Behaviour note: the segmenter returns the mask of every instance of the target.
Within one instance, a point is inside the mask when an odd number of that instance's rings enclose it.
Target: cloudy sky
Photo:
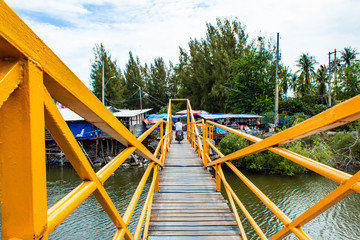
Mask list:
[[[6,2],[65,63],[85,84],[89,86],[90,67],[95,43],[103,43],[105,47],[117,61],[120,68],[124,69],[130,51],[139,57],[142,63],[151,62],[155,58],[161,56],[167,61],[178,62],[179,46],[186,47],[189,39],[205,37],[206,31],[206,22],[214,23],[217,17],[238,18],[246,28],[250,38],[254,38],[260,34],[269,37],[276,37],[276,32],[280,33],[280,47],[283,63],[296,71],[296,61],[302,53],[308,53],[316,58],[320,65],[328,63],[328,51],[339,50],[350,46],[360,51],[360,0],[303,0],[299,1],[283,0],[265,0],[251,1],[229,0],[175,0],[171,1],[159,0],[52,0],[6,0]]]

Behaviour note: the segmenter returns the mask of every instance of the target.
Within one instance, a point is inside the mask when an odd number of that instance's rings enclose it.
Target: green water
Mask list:
[[[115,233],[116,228],[105,212],[103,210],[95,198],[91,195],[88,199],[75,210],[48,238],[52,240],[56,240],[105,239],[111,239]],[[140,180],[145,170],[142,168],[130,168],[128,169],[119,169],[105,182],[104,187],[121,215],[123,215]],[[52,205],[81,183],[81,181],[76,172],[70,167],[55,167],[47,169],[48,207]],[[130,223],[130,229],[134,230],[137,224],[137,220],[141,212],[150,183],[145,184],[145,192],[141,196]],[[151,180],[151,175],[149,179]]]
[[[338,186],[333,182],[315,174],[310,174],[293,177],[289,177],[250,173],[246,173],[247,177],[251,179],[260,189],[292,219],[295,218]],[[360,194],[355,193],[330,209],[304,226],[303,228],[314,240],[323,239],[360,239]],[[95,198],[91,196],[81,205],[50,235],[49,239],[111,239],[116,229],[110,220],[97,202]],[[266,235],[270,237],[284,225],[260,202],[236,176],[229,171],[225,171],[229,182],[242,201]],[[127,169],[118,169],[109,180],[104,184],[107,191],[120,213],[123,214],[140,179],[144,173],[144,169],[131,168]],[[48,205],[50,206],[63,197],[81,182],[75,171],[69,167],[47,168],[48,184]],[[248,234],[249,239],[258,239],[247,221],[243,220],[244,226]],[[141,208],[137,208],[129,228],[133,230],[137,223]],[[140,198],[140,206],[144,201],[146,195]],[[286,239],[296,239],[296,237],[290,236]],[[146,188],[150,187],[148,182]],[[242,219],[246,218],[240,215]]]
[[[293,220],[324,197],[339,185],[324,177],[314,174],[306,174],[292,177],[254,173],[248,172],[244,174],[264,193],[287,215]],[[303,228],[314,240],[343,239],[360,240],[360,194],[354,193],[313,220],[307,223]],[[231,170],[226,171],[227,180],[260,227],[268,238],[284,227],[284,226],[276,217],[241,181]],[[243,221],[244,227],[249,236],[249,239],[259,239],[248,221],[246,220],[244,215],[239,215]],[[290,235],[285,239],[298,239],[294,235]],[[226,192],[222,191],[225,197]]]

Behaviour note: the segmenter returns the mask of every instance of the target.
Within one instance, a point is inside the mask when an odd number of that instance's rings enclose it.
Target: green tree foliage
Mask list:
[[[343,52],[342,50],[341,53],[341,57],[340,57],[341,59],[344,63],[345,67],[350,66],[353,61],[355,60],[358,53],[357,53],[356,49],[352,49],[351,47],[347,48],[344,48]]]
[[[295,89],[300,96],[304,96],[305,94],[310,95],[310,94],[312,90],[312,79],[315,74],[315,68],[314,66],[316,62],[314,57],[310,56],[307,54],[302,54],[297,62],[297,66],[301,69],[297,71],[301,73],[297,79],[297,81],[295,87]]]
[[[315,78],[315,84],[317,91],[319,102],[324,105],[326,104],[326,100],[328,76],[327,71],[328,73],[328,71],[325,65],[321,65],[319,69],[317,71]]]
[[[287,97],[288,91],[291,89],[292,85],[292,80],[294,75],[291,72],[287,66],[284,66],[286,67],[280,65],[279,67],[280,67],[279,81],[280,95],[281,96],[286,99]]]
[[[226,87],[227,98],[225,102],[226,110],[227,112],[257,113],[270,112],[273,108],[275,81],[275,48],[271,43],[266,49],[263,38],[259,38],[259,43],[256,47],[255,43],[242,58],[233,62],[233,75],[226,82],[227,89]]]
[[[147,73],[148,77],[146,79],[146,90],[147,94],[146,98],[149,106],[151,106],[154,110],[156,112],[165,104],[167,103],[169,98],[171,94],[170,83],[170,70],[166,66],[164,61],[161,57],[156,59],[154,59],[154,63],[150,64],[150,68],[146,68]]]
[[[338,80],[339,82],[338,87],[336,93],[337,99],[343,101],[360,94],[360,62],[356,61],[358,62],[353,63],[350,65],[346,66],[343,70],[338,73]]]
[[[239,59],[244,53],[246,47],[247,35],[241,24],[237,19],[233,20],[226,19],[222,20],[218,18],[215,26],[209,23],[207,25],[207,34],[205,39],[191,39],[189,42],[189,53],[180,47],[180,62],[175,70],[181,84],[180,95],[191,99],[193,108],[200,108],[205,109],[211,112],[220,112],[224,111],[224,103],[227,97],[225,91],[224,85],[231,74],[231,66],[234,59]]]
[[[290,115],[291,116],[297,113],[304,113],[307,115],[314,115],[315,113],[313,109],[308,104],[304,103],[300,97],[292,97],[294,98],[289,98],[281,100],[279,103],[279,112]]]
[[[119,108],[121,104],[119,104],[123,99],[125,81],[120,69],[116,64],[116,60],[112,60],[109,52],[105,48],[102,43],[96,44],[93,50],[95,58],[91,65],[91,74],[90,74],[92,90],[95,95],[102,101],[102,80],[103,68],[104,70],[105,100],[105,105],[111,105]],[[104,63],[104,68],[103,67]]]
[[[243,158],[232,161],[234,165],[241,169],[245,169],[259,171],[264,171],[270,173],[282,174],[291,176],[297,174],[307,172],[307,169],[287,159],[269,151],[265,151],[259,153],[247,156]],[[310,145],[303,141],[295,141],[282,146],[291,151],[299,154],[303,156],[308,157],[331,166],[334,166],[333,153],[331,147],[321,138],[317,137],[310,140]],[[219,150],[226,155],[239,150],[250,145],[250,142],[241,137],[231,133],[229,133],[219,142]]]
[[[124,104],[125,107],[131,109],[140,109],[140,89],[144,89],[145,82],[144,81],[144,72],[141,65],[139,57],[134,58],[134,57],[131,51],[129,53],[129,58],[128,62],[125,66],[124,77],[125,75],[126,84],[125,95],[126,101]]]

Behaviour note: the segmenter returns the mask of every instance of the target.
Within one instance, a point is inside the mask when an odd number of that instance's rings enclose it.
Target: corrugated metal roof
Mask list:
[[[120,109],[115,109],[119,111],[114,111],[113,114],[115,117],[134,117],[139,115],[150,111],[151,110],[153,109],[149,108],[147,109],[138,110]],[[59,110],[63,117],[65,121],[83,121],[84,119],[80,116],[71,110],[67,108],[60,108]]]
[[[148,111],[152,110],[150,107],[149,109],[135,110],[122,109],[118,112],[114,112],[113,114],[117,117],[134,117],[144,113],[150,112]]]
[[[71,110],[67,108],[60,108],[59,110],[65,121],[83,121],[84,119],[80,116]]]
[[[219,119],[237,118],[249,119],[250,118],[260,118],[263,116],[251,114],[209,114],[207,115],[199,115],[203,118],[208,120]]]

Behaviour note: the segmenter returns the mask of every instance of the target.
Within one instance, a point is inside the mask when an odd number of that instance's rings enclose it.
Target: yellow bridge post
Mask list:
[[[0,99],[4,102],[0,108],[0,125],[2,129],[0,132],[0,153],[1,201],[2,233],[2,239],[47,239],[47,206],[45,148],[44,111],[43,88],[43,73],[41,67],[30,60],[24,61],[1,60],[0,81],[2,88],[6,83],[19,82],[18,86],[7,99]]]

